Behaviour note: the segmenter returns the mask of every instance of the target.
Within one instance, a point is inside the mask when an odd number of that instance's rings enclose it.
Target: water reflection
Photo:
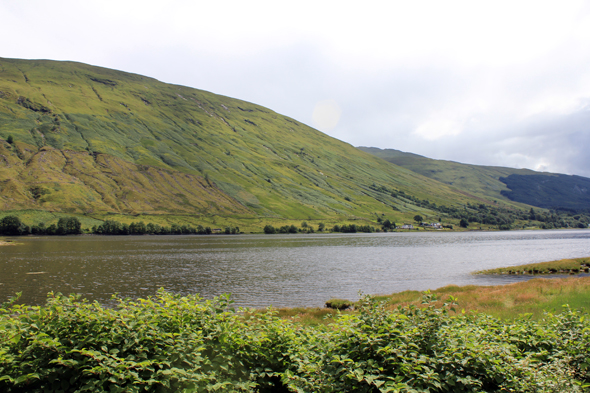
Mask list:
[[[487,285],[526,279],[522,276],[472,276],[470,272],[483,269],[590,255],[590,231],[584,230],[554,231],[435,233],[336,234],[298,235],[180,236],[106,237],[98,236],[30,238],[17,239],[23,245],[0,248],[0,301],[21,290],[26,303],[43,303],[47,292],[79,293],[92,300],[107,301],[115,292],[124,297],[145,297],[154,294],[159,287],[178,293],[198,293],[207,298],[224,293],[232,293],[238,305],[255,307],[276,306],[318,306],[331,297],[356,299],[359,290],[365,293],[390,293],[408,289],[423,290],[451,284],[464,285],[470,284]]]

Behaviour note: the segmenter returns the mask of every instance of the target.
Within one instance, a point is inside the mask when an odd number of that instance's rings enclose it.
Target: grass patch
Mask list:
[[[474,274],[547,274],[570,273],[575,274],[590,271],[590,258],[578,258],[574,259],[565,259],[554,261],[538,263],[492,269],[474,272]]]
[[[334,298],[329,300],[325,304],[327,308],[339,310],[345,310],[353,307],[354,303],[354,302],[347,300]]]

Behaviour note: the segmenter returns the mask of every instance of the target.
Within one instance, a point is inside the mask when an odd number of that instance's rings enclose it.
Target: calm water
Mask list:
[[[205,236],[132,236],[110,237],[96,236],[25,238],[12,239],[23,245],[0,247],[0,302],[22,290],[24,302],[42,304],[48,292],[79,293],[91,300],[108,301],[114,292],[126,297],[144,297],[152,295],[161,287],[173,292],[185,294],[198,293],[207,298],[224,293],[231,293],[237,305],[258,307],[273,306],[320,306],[331,297],[358,299],[358,293],[383,294],[410,289],[418,290],[433,289],[450,284],[464,285],[469,284],[490,285],[525,279],[521,276],[473,276],[471,272],[484,269],[567,258],[590,256],[590,230],[562,230],[558,231],[521,231],[499,232],[346,234]]]

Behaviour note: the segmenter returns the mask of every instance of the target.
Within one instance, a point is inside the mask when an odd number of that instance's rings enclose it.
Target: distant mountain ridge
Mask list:
[[[457,205],[478,201],[467,193],[377,158],[292,119],[255,104],[187,87],[163,83],[149,77],[72,62],[0,59],[0,208],[5,211],[28,209],[70,213],[102,219],[111,215],[165,217],[180,217],[187,220],[224,218],[252,220],[260,225],[263,220],[352,219],[374,220],[376,216],[385,214],[393,219],[410,221],[416,213],[429,214],[429,210],[408,199],[399,199],[382,190],[399,190],[419,199],[427,199],[439,205]]]
[[[572,175],[557,174],[553,176],[543,175],[530,175],[512,174],[499,180],[506,184],[510,191],[503,190],[502,194],[511,200],[515,200],[523,203],[544,208],[558,208],[576,211],[590,211],[590,178]]]
[[[432,159],[412,153],[408,153],[393,149],[382,149],[371,147],[357,147],[361,150],[372,154],[396,165],[401,166],[420,174],[453,186],[479,196],[494,199],[501,199],[542,208],[555,208],[579,211],[590,211],[590,179],[585,177],[532,171],[527,169],[518,169],[503,167],[472,165],[449,161]]]

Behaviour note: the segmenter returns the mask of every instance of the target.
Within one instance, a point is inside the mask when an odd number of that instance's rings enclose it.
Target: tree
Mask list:
[[[81,224],[79,220],[75,217],[63,217],[59,219],[57,226],[56,234],[61,235],[78,234],[82,234],[81,228]]]
[[[325,228],[325,224],[323,223],[319,223],[318,227],[318,231],[321,232],[323,232]]]
[[[99,226],[99,231],[102,226],[102,233],[105,234],[111,235],[115,235],[119,234],[120,230],[120,223],[116,221],[112,220],[105,220],[103,224]]]
[[[37,225],[33,225],[31,228],[31,231],[33,235],[45,235],[46,233],[46,229],[45,224],[46,223],[42,222]]]
[[[0,234],[4,235],[13,236],[18,236],[24,234],[25,230],[25,225],[21,222],[19,218],[15,216],[10,215],[6,216],[0,220]]]
[[[147,228],[143,221],[139,221],[141,222],[134,222],[129,225],[129,230],[131,234],[139,235],[143,235],[147,233]]]
[[[14,139],[12,135],[9,135],[6,140],[7,143],[12,144],[14,143]]]
[[[393,229],[395,229],[396,225],[393,221],[392,223],[389,219],[386,219],[382,224],[382,229],[385,231]]]
[[[464,218],[463,217],[460,221],[459,225],[464,228],[467,228],[469,224],[469,222]]]
[[[64,218],[60,218],[58,221],[56,234],[59,235],[65,235],[67,234],[66,225],[66,219]]]
[[[56,235],[57,229],[56,224],[51,224],[51,225],[47,227],[46,232],[47,235]]]
[[[413,220],[419,224],[423,222],[423,217],[419,215],[415,215],[413,219],[415,219]]]
[[[152,223],[148,223],[146,227],[146,232],[150,234],[155,234],[159,233],[160,230],[159,225],[154,224]]]

